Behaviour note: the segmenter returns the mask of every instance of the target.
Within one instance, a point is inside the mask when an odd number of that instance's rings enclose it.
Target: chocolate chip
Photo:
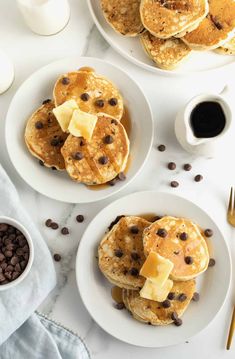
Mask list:
[[[211,267],[215,266],[216,262],[214,258],[210,258],[208,266]]]
[[[120,172],[117,176],[117,178],[119,181],[123,181],[126,180],[126,176],[124,172]]]
[[[112,119],[111,122],[111,124],[118,125],[118,121],[114,119]]]
[[[0,231],[2,232],[6,232],[8,229],[8,225],[4,223],[0,223]]]
[[[18,263],[19,263],[19,258],[17,256],[13,256],[11,259],[10,263],[14,266]]]
[[[54,256],[53,257],[56,262],[59,262],[61,259],[61,255],[59,254],[54,254]]]
[[[135,225],[134,225],[130,227],[130,232],[133,234],[138,234],[139,232],[139,228]]]
[[[132,252],[131,254],[131,258],[136,261],[140,259],[140,257],[138,253],[136,252]]]
[[[21,267],[19,263],[18,262],[15,266],[15,271],[20,272],[21,272]]]
[[[51,168],[52,170],[56,170],[58,169],[54,166],[52,166]]]
[[[174,320],[174,324],[177,326],[181,326],[183,322],[182,321],[180,318],[176,318],[178,319]]]
[[[19,277],[20,273],[15,271],[12,273],[12,280],[14,280]]]
[[[61,233],[64,235],[68,235],[69,233],[69,229],[67,227],[63,227],[61,230]]]
[[[52,222],[52,220],[51,219],[47,219],[45,223],[46,226],[49,227],[51,226]]]
[[[80,141],[80,145],[81,147],[85,145],[86,143],[85,139],[81,139]]]
[[[42,129],[44,127],[42,122],[41,121],[37,121],[35,124],[35,128],[38,129]]]
[[[73,156],[74,159],[79,161],[83,159],[84,157],[83,153],[81,152],[76,152]]]
[[[177,299],[179,300],[177,301],[184,302],[187,298],[187,297],[184,293],[180,293],[182,294],[179,294]]]
[[[70,83],[70,79],[67,77],[63,77],[61,81],[63,85],[68,85]]]
[[[121,310],[125,308],[125,307],[124,303],[117,303],[115,306],[116,309]]]
[[[51,145],[51,146],[55,147],[59,145],[60,143],[60,139],[58,138],[53,138],[50,143]]]
[[[189,164],[184,164],[183,169],[186,171],[190,171],[192,168],[193,167]]]
[[[2,262],[5,258],[4,254],[0,253],[0,262]]]
[[[108,157],[106,156],[101,156],[98,160],[98,162],[102,165],[104,165],[108,163]]]
[[[123,255],[123,251],[120,249],[116,249],[114,252],[115,256],[119,258],[121,258]]]
[[[175,188],[179,186],[179,183],[176,181],[171,181],[170,186],[171,184],[171,187]]]
[[[56,222],[52,222],[50,226],[53,230],[57,230],[59,227],[59,226]]]
[[[5,277],[1,272],[0,274],[0,283],[3,284],[1,283],[5,281]]]
[[[176,168],[176,164],[173,162],[169,162],[168,165],[168,169],[171,170],[175,170]]]
[[[167,231],[163,228],[159,228],[156,234],[160,237],[165,238],[167,235]]]
[[[185,259],[185,263],[189,265],[193,264],[193,262],[194,262],[192,257],[190,256],[186,256]]]
[[[177,312],[172,312],[171,314],[171,318],[174,322],[175,321],[178,319],[178,315]]]
[[[117,179],[114,179],[110,181],[109,180],[108,185],[113,186],[115,185],[117,181],[115,180]]]
[[[115,98],[112,98],[108,101],[111,106],[116,106],[118,102],[119,101]]]
[[[195,292],[193,295],[192,300],[196,302],[198,302],[200,298],[200,297],[199,293]]]
[[[43,105],[51,102],[51,99],[47,99],[42,102]]]
[[[107,144],[112,144],[114,141],[113,137],[110,135],[106,135],[103,140],[104,143]]]
[[[194,178],[195,182],[199,182],[203,180],[203,176],[201,175],[196,175]]]
[[[104,101],[101,99],[95,101],[95,105],[100,108],[104,107]]]
[[[41,160],[39,160],[39,164],[40,166],[44,166],[44,162]]]
[[[80,97],[84,102],[85,100],[85,102],[89,100],[90,97],[88,93],[84,93],[83,94],[82,93]]]
[[[162,307],[165,308],[169,308],[171,306],[171,302],[167,299],[162,302]]]
[[[170,292],[167,297],[169,300],[174,300],[176,296],[174,292]]]
[[[113,227],[114,225],[118,223],[121,218],[126,217],[124,215],[120,215],[116,217],[114,221],[111,222],[108,228],[109,232]]]
[[[166,146],[162,144],[158,146],[158,150],[161,152],[164,152],[166,150]]]
[[[130,270],[130,274],[135,277],[139,275],[139,270],[136,268],[131,268]]]
[[[186,232],[182,232],[179,237],[182,241],[186,241],[188,237],[188,234]]]
[[[5,254],[5,257],[10,258],[11,258],[13,254],[12,251],[8,250],[6,250],[4,254]]]
[[[76,217],[76,221],[80,223],[82,223],[84,220],[84,216],[82,215],[77,215]]]
[[[213,231],[210,229],[206,229],[204,232],[205,236],[208,237],[208,238],[213,236]]]

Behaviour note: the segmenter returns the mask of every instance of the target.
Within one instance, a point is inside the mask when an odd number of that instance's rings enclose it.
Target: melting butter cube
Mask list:
[[[74,136],[78,137],[82,137],[89,141],[91,140],[94,129],[96,125],[97,120],[97,116],[78,110],[74,110],[68,129],[69,132]]]
[[[53,109],[53,113],[55,116],[60,125],[61,129],[65,132],[67,132],[69,125],[71,119],[73,114],[74,110],[78,109],[78,106],[75,100],[68,100],[59,106]]]
[[[166,282],[173,268],[174,264],[169,260],[159,255],[158,253],[154,252],[150,252],[140,271],[140,275],[141,275],[150,280],[154,283],[160,287],[163,286]]]
[[[147,279],[143,287],[140,292],[140,296],[143,298],[148,299],[159,302],[163,302],[167,297],[173,286],[173,281],[169,279],[168,278],[163,286],[160,286],[156,284],[149,279]]]

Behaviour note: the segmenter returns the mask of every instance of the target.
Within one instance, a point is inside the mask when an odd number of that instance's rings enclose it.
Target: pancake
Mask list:
[[[186,34],[191,32],[197,28],[201,22],[201,18],[200,20],[196,22],[192,25],[186,28],[186,29],[175,35],[175,37],[180,38],[186,35]]]
[[[174,280],[185,281],[194,278],[205,271],[207,269],[209,261],[209,255],[206,242],[198,226],[188,219],[182,218],[177,218],[166,216],[154,223],[144,231],[143,240],[144,249],[146,256],[153,250],[162,256],[170,260],[175,264],[170,276]],[[163,229],[167,232],[165,237],[161,236],[157,233],[159,229]],[[179,239],[182,233],[186,234],[187,238],[186,240]],[[192,258],[193,263],[186,264],[187,258]]]
[[[163,308],[162,303],[150,300],[140,297],[139,293],[138,291],[130,290],[123,289],[123,302],[128,310],[132,313],[133,317],[139,321],[147,323],[151,323],[153,325],[167,325],[173,322],[171,315],[173,312],[177,313],[178,317],[181,317],[189,305],[195,291],[195,280],[189,280],[191,281],[179,282],[175,281],[171,292],[175,294],[175,299],[170,301],[171,305],[169,308]],[[187,298],[183,301],[178,300],[180,294],[185,294]]]
[[[197,29],[184,36],[182,39],[185,43],[193,49],[198,50],[211,50],[216,48],[224,44],[228,41],[234,36],[235,32],[235,0],[210,0],[209,5],[209,13],[207,17],[202,21]]]
[[[69,135],[61,151],[65,161],[66,170],[73,180],[89,185],[93,185],[102,184],[110,181],[126,168],[129,152],[129,141],[125,129],[122,124],[118,121],[109,117],[104,114],[99,114],[97,122],[90,142],[86,141],[80,137]],[[105,140],[106,136],[111,136],[112,143],[106,143]]]
[[[182,1],[176,0],[142,0],[140,8],[141,19],[144,26],[151,33],[155,36],[159,38],[169,38],[189,28],[203,19],[207,15],[208,11],[208,4],[207,0],[186,0]]]
[[[27,123],[25,131],[25,141],[28,148],[32,155],[36,157],[42,161],[46,167],[54,167],[59,170],[64,170],[65,168],[64,158],[61,154],[61,148],[68,135],[62,131],[55,117],[52,112],[55,103],[51,101],[44,104],[32,114]]]
[[[125,36],[137,36],[144,28],[141,21],[139,8],[140,8],[140,0],[101,0],[101,6],[105,17],[107,21],[112,27],[116,32]]]
[[[229,41],[225,43],[225,44],[220,47],[216,49],[215,48],[215,53],[216,52],[223,55],[235,55],[235,37],[234,37]]]
[[[168,70],[173,69],[179,65],[191,52],[191,50],[182,40],[174,38],[166,39],[160,39],[154,36],[147,31],[142,34],[140,38],[143,46],[149,56],[156,64],[160,68]]]
[[[122,118],[124,105],[122,97],[119,91],[114,84],[104,77],[95,73],[92,69],[88,70],[81,69],[81,70],[70,72],[61,76],[56,82],[53,93],[56,106],[58,106],[68,100],[73,99],[77,102],[79,107],[82,111],[94,114],[102,112],[107,114],[119,120]]]
[[[145,281],[144,277],[137,275],[145,260],[143,248],[142,235],[144,228],[148,227],[151,223],[142,218],[133,216],[128,216],[120,219],[104,237],[101,242],[98,249],[99,263],[99,267],[101,271],[108,280],[121,288],[134,289],[138,289],[142,287]]]

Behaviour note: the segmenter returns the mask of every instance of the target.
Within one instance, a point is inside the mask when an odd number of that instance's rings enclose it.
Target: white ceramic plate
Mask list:
[[[188,200],[168,193],[148,192],[138,192],[117,200],[102,210],[91,222],[82,238],[77,255],[76,266],[77,283],[83,302],[91,316],[104,330],[118,339],[134,345],[146,347],[161,347],[173,345],[183,342],[202,330],[212,321],[223,305],[229,288],[231,276],[231,262],[228,248],[221,232],[213,220],[200,208]],[[183,324],[180,328],[173,325],[159,327],[149,326],[134,320],[125,310],[119,311],[114,308],[110,292],[111,286],[99,270],[96,258],[98,245],[109,225],[119,214],[138,215],[144,213],[155,213],[159,215],[169,214],[174,216],[187,217],[195,221],[203,228],[211,228],[214,232],[213,239],[209,241],[210,255],[216,259],[216,265],[197,278],[197,290],[200,294],[200,301],[191,303],[183,317]]]
[[[120,69],[104,61],[95,58],[77,57],[63,59],[52,63],[40,69],[30,76],[17,91],[10,105],[6,120],[6,125],[5,132],[8,151],[12,162],[18,172],[25,181],[37,191],[47,196],[60,201],[75,203],[85,203],[97,201],[116,193],[130,183],[139,172],[146,161],[152,145],[153,137],[153,123],[151,111],[148,101],[139,86],[124,72]],[[129,111],[131,119],[130,149],[131,159],[126,181],[120,182],[113,187],[108,187],[98,190],[92,190],[81,184],[72,181],[65,171],[53,171],[45,167],[41,167],[36,159],[29,153],[24,142],[24,131],[27,120],[32,113],[41,105],[42,101],[48,98],[52,98],[52,92],[55,82],[59,75],[79,68],[84,66],[92,67],[99,73],[105,76],[115,83],[120,90],[123,96],[125,105]]]
[[[109,44],[118,52],[127,59],[132,62],[141,67],[159,74],[170,76],[179,75],[186,75],[190,73],[201,72],[211,70],[216,70],[222,67],[235,64],[235,56],[225,56],[217,54],[212,51],[204,52],[204,51],[193,52],[185,62],[180,65],[178,69],[172,71],[164,70],[157,68],[152,61],[146,54],[137,36],[136,38],[125,37],[116,33],[106,21],[103,15],[101,8],[100,1],[94,0],[87,0],[90,12],[97,27],[100,32]]]

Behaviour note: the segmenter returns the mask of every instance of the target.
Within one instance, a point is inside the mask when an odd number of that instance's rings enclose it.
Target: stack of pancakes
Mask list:
[[[89,185],[97,185],[107,183],[118,177],[125,170],[129,154],[129,140],[125,129],[121,122],[124,111],[123,99],[119,91],[114,84],[104,77],[96,74],[94,70],[89,68],[82,68],[78,71],[70,72],[59,77],[55,84],[53,93],[54,101],[48,100],[44,101],[41,107],[34,112],[27,122],[25,133],[25,142],[31,154],[39,159],[41,164],[53,169],[62,170],[66,170],[70,177],[75,181]],[[81,137],[76,137],[63,131],[53,113],[53,109],[58,106],[71,99],[75,100],[80,109],[84,112],[97,115],[97,121],[90,142]]]
[[[235,45],[234,41],[235,31],[235,0],[111,0],[101,0],[101,6],[105,17],[109,24],[119,33],[125,36],[136,36],[140,35],[140,40],[146,52],[159,68],[170,70],[174,68],[179,64],[194,50],[209,50],[220,49],[216,51],[222,54],[235,55]]]
[[[141,217],[131,216],[119,216],[110,226],[109,231],[101,241],[98,250],[99,267],[102,272],[109,282],[122,289],[122,300],[126,308],[130,311],[134,318],[142,322],[154,325],[165,325],[173,322],[177,325],[181,324],[179,319],[185,311],[194,295],[196,285],[195,278],[207,269],[209,261],[209,255],[207,245],[202,232],[198,226],[189,219],[166,216],[151,222]],[[169,278],[173,280],[173,287],[167,297],[162,303],[144,298],[140,296],[140,291],[144,284],[146,279],[139,274],[141,268],[150,252],[155,252],[173,263],[173,268]]]

